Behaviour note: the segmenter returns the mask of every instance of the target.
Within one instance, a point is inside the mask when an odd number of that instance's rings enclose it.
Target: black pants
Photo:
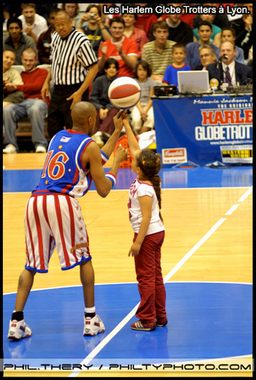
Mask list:
[[[50,139],[59,131],[65,128],[68,129],[72,128],[71,110],[70,108],[73,101],[66,101],[67,98],[81,87],[81,82],[80,84],[70,85],[54,85],[49,107],[48,114],[48,134]],[[89,90],[84,92],[82,99],[83,101],[87,101],[88,99]]]

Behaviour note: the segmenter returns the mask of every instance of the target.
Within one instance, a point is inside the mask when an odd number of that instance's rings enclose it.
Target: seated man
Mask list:
[[[7,24],[8,37],[3,41],[3,50],[11,50],[15,52],[15,60],[14,64],[17,65],[22,65],[21,56],[23,51],[28,48],[32,48],[36,49],[36,44],[32,37],[28,36],[22,32],[22,23],[20,19],[15,17],[12,17],[8,19]]]
[[[17,70],[11,66],[14,64],[15,58],[15,53],[10,50],[5,50],[3,53],[3,108],[11,103],[17,103],[21,102],[24,98],[23,92],[16,89],[16,85],[22,85],[23,83],[21,76],[18,70]]]
[[[224,82],[228,86],[235,87],[241,85],[245,85],[252,82],[252,71],[250,67],[235,61],[236,53],[236,49],[234,44],[230,41],[226,41],[221,43],[220,50],[220,54],[221,62],[214,63],[207,66],[207,69],[209,73],[209,79],[218,79],[220,88]]]
[[[154,40],[149,42],[144,45],[142,52],[142,59],[146,61],[150,66],[152,70],[151,78],[155,81],[156,84],[162,84],[162,80],[167,67],[172,64],[173,60],[172,53],[173,46],[175,42],[171,40],[168,40],[169,28],[165,21],[161,21],[154,23],[152,29]]]
[[[216,54],[215,53],[211,46],[207,45],[201,45],[199,48],[199,54],[201,63],[194,69],[197,70],[206,70],[208,65],[216,62],[217,60]]]
[[[211,36],[212,32],[212,25],[210,22],[206,21],[201,21],[198,28],[198,32],[199,40],[196,42],[192,42],[186,45],[186,49],[187,53],[186,55],[187,59],[187,63],[191,68],[192,70],[196,70],[196,68],[201,64],[200,59],[199,50],[200,46],[207,44],[208,45],[213,49],[218,59],[219,55],[219,49],[212,43],[210,41]]]
[[[16,125],[17,121],[25,117],[28,117],[32,126],[32,141],[35,146],[35,151],[38,153],[42,153],[46,152],[47,145],[48,143],[44,133],[44,124],[48,109],[48,104],[42,100],[41,93],[41,89],[48,74],[47,69],[38,68],[36,67],[37,59],[37,54],[35,50],[31,48],[28,48],[22,54],[22,63],[25,69],[21,74],[22,79],[24,84],[22,85],[16,86],[17,89],[23,91],[25,100],[17,104],[10,104],[3,109],[4,135],[4,140],[5,148],[3,149],[3,153],[16,153],[18,149],[16,134]]]

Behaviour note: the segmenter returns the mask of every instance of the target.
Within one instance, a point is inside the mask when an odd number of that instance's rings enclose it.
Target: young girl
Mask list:
[[[151,69],[149,64],[145,61],[141,60],[137,64],[135,72],[135,78],[140,86],[141,88],[141,96],[140,100],[131,110],[131,118],[132,124],[136,133],[140,134],[152,130],[154,127],[154,119],[152,103],[151,97],[154,93],[154,81],[150,78],[151,74]]]
[[[128,119],[124,116],[123,123],[127,136],[131,153],[134,158],[132,168],[137,173],[137,177],[130,187],[129,194],[129,201],[128,205],[130,222],[134,231],[134,237],[133,242],[129,251],[129,256],[133,256],[135,261],[135,267],[141,300],[136,313],[138,320],[131,325],[132,330],[147,331],[154,330],[156,326],[165,326],[167,323],[167,318],[165,305],[166,301],[166,294],[161,269],[161,247],[164,240],[164,227],[160,213],[161,203],[161,195],[159,171],[161,164],[159,155],[148,149],[141,150],[129,124]]]
[[[173,54],[173,63],[167,67],[164,74],[163,83],[167,84],[168,85],[173,85],[178,86],[178,81],[177,77],[178,75],[178,71],[188,71],[192,69],[185,63],[186,59],[186,50],[184,45],[179,43],[176,43],[173,47],[172,56]]]

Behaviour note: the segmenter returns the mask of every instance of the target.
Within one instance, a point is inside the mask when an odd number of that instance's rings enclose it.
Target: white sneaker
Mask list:
[[[96,335],[105,331],[105,327],[103,322],[98,315],[95,315],[93,318],[87,317],[84,318],[84,329],[83,336],[88,335],[92,336]]]
[[[46,147],[42,145],[41,146],[40,144],[36,146],[36,148],[35,152],[38,153],[46,153],[47,151]]]
[[[10,321],[9,326],[8,337],[9,339],[18,340],[32,335],[32,331],[31,330],[26,324],[24,320],[24,319],[20,321],[12,320]]]
[[[3,150],[3,153],[7,154],[16,153],[17,151],[16,147],[12,144],[8,144]]]

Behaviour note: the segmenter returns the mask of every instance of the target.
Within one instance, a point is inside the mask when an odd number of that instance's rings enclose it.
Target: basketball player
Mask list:
[[[102,164],[107,161],[115,146],[122,128],[122,119],[120,111],[114,118],[115,130],[101,151],[97,145],[90,137],[94,132],[96,120],[96,109],[91,103],[83,101],[75,104],[71,114],[74,127],[70,130],[63,130],[57,133],[51,140],[39,183],[33,191],[27,203],[25,221],[26,254],[27,258],[25,268],[19,278],[16,300],[9,327],[8,338],[16,340],[32,335],[31,330],[25,322],[23,310],[33,284],[34,276],[37,272],[42,273],[48,272],[48,265],[54,249],[56,246],[62,271],[80,265],[80,277],[83,288],[85,310],[83,335],[95,335],[105,331],[105,327],[101,319],[96,313],[94,301],[94,270],[92,265],[87,233],[80,206],[76,198],[81,197],[88,191],[93,179],[98,194],[102,197],[106,197],[116,182],[116,177],[120,163],[127,156],[125,151],[121,146],[115,156],[111,170],[105,175]]]

